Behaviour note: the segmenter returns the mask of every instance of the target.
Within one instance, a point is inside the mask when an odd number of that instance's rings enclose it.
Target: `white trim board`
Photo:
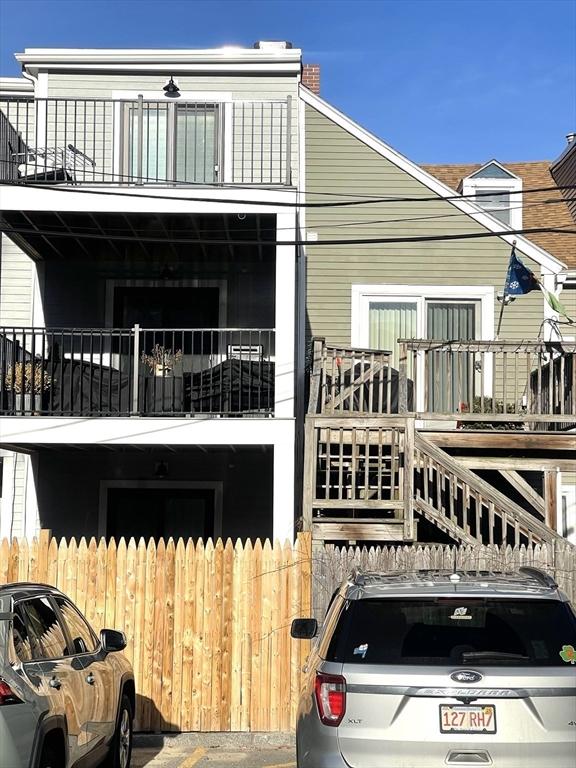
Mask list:
[[[216,418],[184,418],[108,417],[104,418],[48,417],[2,417],[2,429],[0,433],[0,447],[12,450],[15,445],[18,451],[29,446],[59,444],[102,445],[274,445],[285,440],[294,441],[294,417]]]
[[[180,96],[176,98],[167,97],[161,85],[158,89],[149,91],[145,90],[119,90],[112,91],[112,100],[125,101],[137,101],[139,96],[142,96],[145,101],[161,101],[167,104],[174,104],[190,102],[211,103],[232,102],[232,93],[227,91],[201,91],[197,90],[193,91],[180,91]],[[173,79],[178,86],[178,76]]]
[[[386,159],[443,198],[458,195],[455,191],[424,170],[315,94],[302,86],[299,89],[299,95],[302,100]],[[511,234],[498,236],[510,245],[515,241],[519,251],[554,274],[561,272],[567,266],[546,251],[520,235]],[[452,205],[472,218],[491,232],[499,232],[506,226],[470,201],[464,198],[447,200]]]
[[[4,210],[35,210],[95,212],[115,212],[162,213],[259,213],[286,214],[286,207],[277,206],[276,202],[288,202],[296,205],[298,201],[296,189],[284,190],[265,188],[244,188],[204,186],[186,187],[113,187],[114,195],[108,195],[101,189],[84,185],[81,192],[76,188],[9,186],[0,184],[0,193]],[[195,196],[206,198],[209,202],[197,200]],[[222,202],[221,198],[238,202]]]
[[[363,310],[363,299],[372,297],[376,298],[384,296],[389,297],[428,299],[448,299],[481,300],[481,323],[479,339],[491,341],[494,337],[494,287],[478,285],[446,285],[368,284],[356,284],[352,286],[351,301],[351,346],[364,347],[368,346],[367,332],[368,328],[364,321]]]
[[[203,49],[99,49],[65,48],[27,48],[22,52],[13,54],[17,61],[27,67],[39,67],[58,64],[70,67],[109,64],[120,67],[154,64],[168,66],[203,64],[210,62],[221,64],[240,64],[248,62],[260,65],[266,64],[275,66],[279,64],[298,66],[298,73],[302,52],[300,48],[283,48],[265,49],[249,48],[238,46],[223,46],[219,48]]]

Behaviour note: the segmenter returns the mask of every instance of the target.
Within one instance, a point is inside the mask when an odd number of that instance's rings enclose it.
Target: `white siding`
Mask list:
[[[37,534],[39,530],[38,510],[33,478],[32,460],[29,456],[8,451],[1,451],[0,455],[3,459],[3,471],[2,494],[0,501],[0,538],[21,537],[27,535],[31,537]]]
[[[36,275],[36,267],[32,260],[6,236],[2,235],[1,240],[0,263],[0,326],[30,326],[33,321],[33,312]]]

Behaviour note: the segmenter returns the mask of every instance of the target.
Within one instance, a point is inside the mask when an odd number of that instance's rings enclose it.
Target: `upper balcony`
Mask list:
[[[76,99],[7,97],[0,100],[0,180],[25,184],[53,184],[134,186],[153,185],[170,187],[192,185],[264,185],[278,188],[293,186],[292,159],[297,150],[297,116],[290,95],[283,100],[217,100],[206,102],[175,100],[149,100],[139,96],[133,99]]]

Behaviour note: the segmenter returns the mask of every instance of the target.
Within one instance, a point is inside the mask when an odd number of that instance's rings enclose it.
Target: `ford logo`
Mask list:
[[[461,683],[473,683],[481,681],[483,677],[483,675],[475,671],[467,670],[460,670],[451,674],[451,679],[456,682]]]

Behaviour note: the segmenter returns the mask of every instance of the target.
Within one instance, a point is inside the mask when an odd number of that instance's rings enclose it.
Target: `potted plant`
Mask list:
[[[183,399],[182,350],[174,351],[157,343],[148,354],[143,352],[141,356],[141,362],[147,369],[148,375],[144,377],[144,403],[146,413],[150,415],[172,414],[181,412],[183,407]]]
[[[174,375],[174,370],[175,364],[182,362],[182,350],[177,350],[174,352],[169,348],[156,344],[148,355],[144,351],[141,356],[141,361],[149,368],[151,373],[156,376],[161,376],[165,377]]]
[[[14,408],[15,412],[34,413],[42,410],[42,402],[43,394],[51,388],[52,380],[40,362],[17,362],[9,366],[6,372],[4,382],[6,394],[12,394],[14,401]]]

